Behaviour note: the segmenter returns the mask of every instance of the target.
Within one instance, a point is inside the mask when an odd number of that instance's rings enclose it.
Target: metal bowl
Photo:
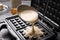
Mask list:
[[[37,12],[38,11],[34,8],[26,5],[19,5],[17,8],[18,13],[19,13],[26,10],[33,10]]]

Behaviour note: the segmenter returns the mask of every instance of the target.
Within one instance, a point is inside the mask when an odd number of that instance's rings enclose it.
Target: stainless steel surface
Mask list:
[[[10,11],[9,12],[2,15],[0,15],[0,22],[3,18],[4,19],[8,17],[13,16]],[[11,0],[7,1],[0,0],[0,4],[1,3],[5,5],[9,6],[9,11],[11,7]]]
[[[21,5],[26,5],[31,6],[31,0],[21,0]]]
[[[0,0],[0,4],[1,3],[10,7],[11,7],[11,0]]]

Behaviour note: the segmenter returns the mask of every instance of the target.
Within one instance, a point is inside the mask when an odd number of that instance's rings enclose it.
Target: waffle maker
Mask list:
[[[55,21],[51,19],[52,18],[52,15],[51,18],[49,18],[50,16],[48,17],[48,15],[51,15],[51,14],[48,14],[47,16],[46,12],[49,13],[49,12],[47,12],[48,3],[46,8],[46,11],[45,11],[45,9],[41,8],[40,3],[42,3],[43,2],[43,0],[38,0],[38,3],[37,0],[32,0],[32,4],[31,3],[32,7],[36,8],[39,11],[38,13],[39,14],[39,19],[38,22],[35,25],[39,26],[39,27],[43,28],[43,30],[41,30],[45,33],[43,36],[41,36],[42,37],[41,40],[57,40],[55,39],[57,35],[56,33],[56,31],[58,31],[60,27],[59,26],[60,26],[58,22],[56,22],[57,20]],[[29,40],[28,37],[24,37],[24,34],[23,31],[25,30],[25,28],[27,28],[28,25],[30,26],[30,24],[29,23],[27,23],[24,21],[17,14],[16,16],[9,17],[5,19],[4,21],[7,22],[8,25],[9,25],[8,28],[11,28],[11,29],[9,29],[10,30],[12,29],[13,32],[18,36],[19,40]],[[43,13],[45,11],[45,14]],[[41,10],[43,10],[42,12]],[[46,6],[46,3],[45,6]],[[45,1],[46,2],[46,1]],[[49,1],[48,1],[49,2]],[[37,3],[36,2],[37,2]],[[39,4],[39,5],[38,5]],[[40,12],[41,12],[41,13]],[[56,30],[55,30],[56,29]],[[35,40],[35,39],[34,40]]]
[[[46,11],[45,11],[45,14],[42,14],[42,13],[38,12],[39,15],[39,19],[35,25],[39,26],[39,28],[43,28],[43,30],[42,30],[44,32],[44,35],[41,36],[41,40],[53,40],[54,39],[55,40],[56,39],[57,33],[56,33],[57,30],[59,30],[59,25],[53,21],[49,19],[48,17],[45,16],[46,13]],[[7,27],[9,30],[12,30],[17,35],[20,40],[29,40],[29,37],[26,37],[24,36],[25,34],[23,33],[26,29],[24,29],[28,27],[28,25],[31,26],[30,23],[28,23],[23,20],[17,15],[16,16],[9,17],[4,20],[8,23],[9,27]],[[48,2],[45,10],[47,10]],[[33,40],[37,40],[34,37]],[[26,10],[26,9],[22,9],[22,10]],[[18,11],[21,11],[21,10],[18,10]],[[27,10],[30,9],[28,8]],[[56,31],[55,29],[57,29]],[[48,1],[49,2],[49,1]],[[22,6],[21,6],[22,7]],[[26,7],[27,8],[27,7]],[[10,29],[9,29],[10,28]]]
[[[7,18],[6,17],[6,21],[9,25],[9,26],[11,29],[8,30],[11,30],[12,29],[13,33],[14,31],[15,33],[19,38],[21,40],[29,40],[29,38],[24,36],[23,30],[24,31],[26,27],[27,29],[28,24],[30,27],[30,24],[25,22],[26,21],[24,21],[17,15],[18,16],[14,16]],[[40,37],[42,37],[41,40],[51,40],[55,39],[56,35],[57,35],[55,31],[50,28],[48,27],[50,26],[46,26],[48,25],[39,20],[35,25],[39,26],[39,27],[44,29],[42,30],[45,34]],[[35,39],[34,38],[34,40],[35,40]]]

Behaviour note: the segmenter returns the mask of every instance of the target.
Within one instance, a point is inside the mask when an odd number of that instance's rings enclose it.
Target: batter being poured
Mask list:
[[[37,27],[37,26],[34,25],[38,19],[38,13],[36,11],[32,10],[24,10],[26,11],[22,11],[19,15],[23,20],[32,24],[32,26],[26,29],[25,33],[27,33],[25,35],[29,37],[30,40],[32,40],[32,38],[36,37],[38,39],[36,40],[40,40],[40,36],[44,34],[43,33],[41,30],[43,29]]]

